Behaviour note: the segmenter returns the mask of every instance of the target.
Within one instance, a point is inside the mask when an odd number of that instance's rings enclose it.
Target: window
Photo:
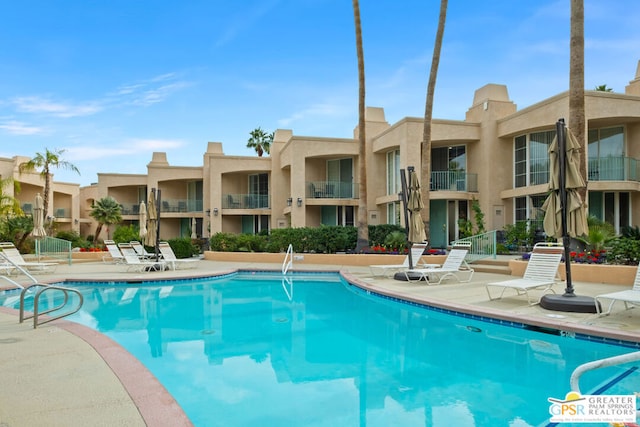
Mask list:
[[[389,203],[387,205],[387,224],[401,225],[401,214],[400,203],[398,200],[397,202]]]
[[[432,158],[431,165],[432,169],[431,178],[431,190],[464,190],[466,187],[466,148],[463,144],[459,146],[441,147],[432,149]]]
[[[543,132],[538,132],[527,135],[522,135],[515,138],[514,143],[514,187],[523,187],[531,185],[536,185],[548,183],[549,179],[549,161],[548,148],[556,134],[555,131],[547,131]]]
[[[394,150],[387,153],[386,168],[387,166],[387,195],[397,194],[401,192],[400,171],[400,150]]]
[[[527,186],[526,167],[527,160],[526,157],[526,136],[520,136],[515,139],[514,150],[515,148],[514,159],[515,187],[523,187]]]
[[[261,174],[257,174],[249,175],[249,195],[246,201],[246,207],[251,209],[260,208],[268,208],[269,204],[268,199],[269,195],[268,174],[263,173]]]
[[[588,135],[588,180],[625,180],[624,128],[621,126],[615,127],[589,130]]]

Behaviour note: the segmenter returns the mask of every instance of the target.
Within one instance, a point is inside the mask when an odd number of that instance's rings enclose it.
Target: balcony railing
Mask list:
[[[594,159],[589,159],[588,164],[588,181],[639,181],[640,175],[639,167],[640,167],[638,160],[633,158],[620,156],[618,157],[605,157]]]
[[[203,200],[177,199],[162,199],[161,201],[160,208],[161,212],[173,212],[177,213],[198,212],[203,212]]]
[[[352,182],[328,181],[312,181],[307,183],[306,197],[308,198],[351,199],[355,199],[359,198],[359,192],[358,183]]]
[[[270,195],[246,194],[225,194],[223,196],[221,205],[223,209],[270,209]]]
[[[478,191],[477,182],[477,174],[455,171],[433,171],[431,174],[431,180],[430,191],[441,191],[445,190],[449,191],[476,192]]]
[[[70,218],[71,216],[70,211],[69,209],[59,208],[54,208],[53,211],[53,216],[56,218]]]

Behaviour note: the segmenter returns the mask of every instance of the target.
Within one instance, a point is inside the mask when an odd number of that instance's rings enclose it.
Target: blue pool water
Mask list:
[[[515,427],[548,425],[548,397],[563,398],[568,391],[571,371],[584,362],[638,350],[629,347],[589,341],[548,331],[531,331],[519,325],[508,326],[384,298],[358,289],[334,274],[294,274],[288,282],[278,274],[242,272],[219,278],[138,284],[74,284],[85,296],[84,308],[70,319],[95,329],[114,339],[143,363],[172,394],[196,426],[506,426]],[[635,365],[622,365],[585,374],[581,383],[582,393],[629,394],[640,391],[640,376]]]

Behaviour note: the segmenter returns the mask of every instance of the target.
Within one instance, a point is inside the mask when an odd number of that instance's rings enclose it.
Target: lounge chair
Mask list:
[[[53,272],[58,265],[56,262],[26,262],[20,253],[13,243],[9,242],[2,242],[0,245],[0,249],[3,252],[8,263],[18,267],[21,267],[31,271]]]
[[[138,241],[131,241],[130,244],[140,258],[144,260],[155,258],[155,254],[150,253],[146,251],[145,247]]]
[[[121,243],[117,245],[125,258],[125,264],[127,267],[127,271],[134,271],[138,272],[151,271],[165,271],[167,264],[164,260],[152,261],[154,260],[142,260],[130,244],[126,243]]]
[[[522,278],[515,279],[498,282],[486,283],[486,289],[490,300],[502,299],[504,293],[507,289],[511,289],[515,290],[517,295],[526,295],[529,305],[539,304],[539,300],[532,302],[529,293],[532,290],[541,290],[543,294],[547,292],[556,293],[552,288],[554,284],[561,281],[559,276],[558,269],[564,250],[562,244],[549,242],[542,242],[535,245]],[[490,292],[490,287],[501,287],[502,291],[499,296],[493,297]]]
[[[410,268],[409,261],[409,255],[407,255],[401,264],[373,265],[369,266],[373,276],[387,276],[391,273],[399,272]],[[417,244],[413,244],[411,248],[411,257],[414,266],[425,265],[419,261],[427,247],[428,243],[419,243]]]
[[[117,264],[126,262],[123,255],[114,240],[104,240],[104,243],[108,251],[108,255],[104,255],[102,259],[105,262],[112,262]]]
[[[435,284],[441,284],[444,280],[452,277],[456,278],[459,282],[469,282],[473,276],[474,270],[466,263],[465,259],[471,246],[471,242],[459,242],[449,253],[442,265],[429,265],[425,268],[409,269],[405,271],[405,275],[408,281],[425,281],[428,285]]]
[[[595,298],[596,309],[599,316],[604,316],[610,314],[614,305],[618,301],[624,302],[625,310],[631,309],[640,304],[640,265],[637,270],[633,285],[631,289],[598,295]],[[602,311],[600,299],[607,299],[611,300],[607,311]]]
[[[167,264],[170,269],[175,270],[181,266],[185,266],[190,265],[195,268],[196,264],[200,259],[190,258],[178,259],[172,249],[168,242],[159,242],[158,247],[163,259]]]

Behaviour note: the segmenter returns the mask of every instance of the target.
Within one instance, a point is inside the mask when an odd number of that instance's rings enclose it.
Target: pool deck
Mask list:
[[[129,353],[107,337],[86,327],[60,319],[33,329],[33,322],[18,323],[18,311],[0,307],[0,375],[2,379],[0,390],[0,426],[48,425],[53,426],[119,425],[124,426],[190,426],[190,422],[179,406],[158,381]],[[510,276],[488,273],[475,273],[470,283],[461,283],[451,280],[438,285],[399,281],[392,278],[373,277],[368,267],[294,264],[294,271],[340,271],[348,278],[359,283],[363,288],[404,299],[471,314],[559,329],[570,332],[581,333],[640,343],[640,311],[636,309],[623,311],[624,305],[617,302],[612,315],[599,318],[592,314],[559,312],[546,310],[537,305],[529,306],[525,296],[516,296],[514,291],[507,290],[504,299],[489,301],[485,287],[488,282],[507,280]],[[194,268],[167,272],[127,273],[123,266],[97,262],[86,262],[59,266],[54,273],[39,274],[34,276],[43,282],[66,280],[107,281],[115,280],[164,279],[214,275],[239,269],[280,270],[281,264],[238,263],[201,260]],[[574,282],[576,294],[590,296],[627,289],[631,286]],[[563,293],[564,285],[555,285],[556,293]],[[25,276],[18,276],[18,282],[25,283]],[[2,282],[0,289],[8,287]]]

